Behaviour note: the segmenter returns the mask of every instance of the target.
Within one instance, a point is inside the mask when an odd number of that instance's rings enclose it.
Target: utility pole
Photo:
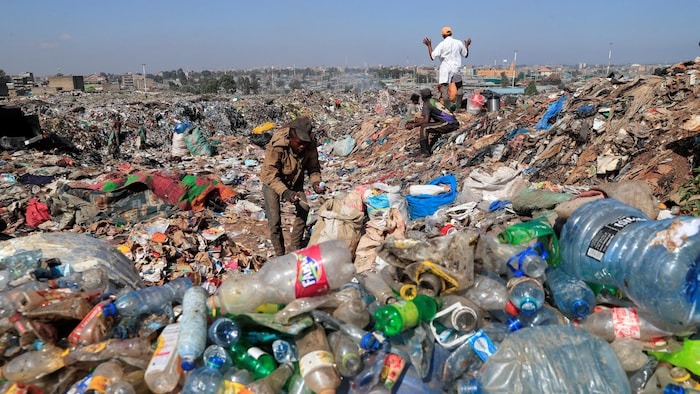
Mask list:
[[[515,77],[516,71],[515,71],[517,56],[517,48],[514,52],[513,69],[512,83],[512,87],[516,86],[515,85]]]
[[[145,70],[146,64],[144,64],[146,63],[142,64],[143,72],[144,91],[145,96],[147,93],[146,76],[146,68]]]
[[[610,71],[611,61],[612,47],[613,43],[611,41],[609,44],[609,55],[607,68],[606,73],[606,77],[609,75]]]

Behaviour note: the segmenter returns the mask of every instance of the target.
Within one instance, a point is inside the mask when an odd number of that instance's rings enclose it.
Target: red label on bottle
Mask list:
[[[314,245],[307,248],[300,250],[295,253],[297,270],[297,279],[295,282],[295,294],[296,298],[309,297],[317,295],[325,292],[330,288],[326,272],[322,261],[320,247],[319,245]]]
[[[94,319],[101,319],[102,315],[103,308],[106,302],[101,302],[93,307],[78,325],[74,329],[68,336],[68,340],[71,346],[78,346],[83,338],[84,331],[88,325],[93,324]]]
[[[390,353],[385,356],[383,366],[380,375],[380,380],[386,387],[390,389],[394,387],[406,365],[406,361],[402,357],[394,353]]]
[[[614,333],[617,338],[628,338],[639,339],[641,335],[641,330],[639,317],[637,311],[632,308],[613,308],[611,309],[613,324],[613,329]]]

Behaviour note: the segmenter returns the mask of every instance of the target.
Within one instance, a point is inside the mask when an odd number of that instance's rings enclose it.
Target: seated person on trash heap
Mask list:
[[[441,134],[446,134],[459,129],[459,123],[453,113],[444,107],[444,105],[432,97],[432,91],[428,88],[424,88],[419,92],[423,101],[423,109],[420,117],[414,121],[410,121],[406,123],[406,129],[412,129],[416,127],[420,127],[420,150],[422,155],[426,156],[430,155],[433,147]]]
[[[317,144],[311,133],[312,128],[311,121],[308,117],[299,117],[275,132],[266,147],[265,156],[260,175],[263,187],[264,206],[275,254],[279,256],[286,254],[281,218],[280,200],[293,203],[295,207],[295,218],[293,223],[290,244],[292,251],[300,249],[310,208],[303,188],[305,172],[309,175],[314,191],[319,194],[325,192],[322,182],[318,157]]]

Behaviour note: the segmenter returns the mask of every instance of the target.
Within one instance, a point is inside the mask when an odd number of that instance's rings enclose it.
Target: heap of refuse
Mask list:
[[[694,392],[700,380],[699,296],[700,238],[700,186],[691,174],[698,165],[698,86],[693,83],[699,62],[687,62],[636,80],[590,79],[573,92],[504,100],[499,109],[456,113],[462,128],[438,140],[432,157],[417,160],[417,131],[401,129],[406,120],[399,92],[373,91],[359,95],[296,91],[287,98],[159,95],[147,97],[84,95],[24,99],[16,103],[27,114],[38,114],[44,138],[0,155],[0,337],[0,386],[4,392],[85,393],[415,393],[589,392],[612,393]],[[305,248],[281,257],[271,257],[258,173],[265,143],[276,128],[298,115],[312,116],[327,194],[307,194],[312,210]],[[124,121],[126,135],[119,158],[105,155],[109,115],[117,112]],[[172,155],[176,133],[189,141],[182,154]],[[136,131],[147,125],[146,147],[136,145]],[[289,224],[293,208],[284,206],[283,223]]]

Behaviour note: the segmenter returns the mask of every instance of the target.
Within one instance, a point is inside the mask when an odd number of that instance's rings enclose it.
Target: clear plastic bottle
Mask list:
[[[374,296],[380,305],[386,305],[397,301],[397,296],[387,282],[383,279],[382,274],[371,271],[366,271],[361,273],[357,274],[357,279],[367,292]]]
[[[381,347],[384,340],[384,338],[380,338],[380,336],[339,320],[327,313],[319,310],[314,310],[311,313],[315,320],[321,322],[346,335],[362,348],[363,350],[374,351]]]
[[[534,392],[557,393],[581,392],[585,388],[586,392],[618,394],[630,392],[628,378],[611,346],[603,340],[573,326],[561,325],[547,325],[517,331],[509,335],[499,346],[499,350],[488,358],[472,379],[466,393],[500,393],[511,392],[516,388],[528,388]]]
[[[207,339],[207,299],[209,295],[206,290],[199,286],[193,286],[186,290],[183,298],[182,307],[182,315],[180,319],[180,334],[177,344],[177,350],[181,360],[181,366],[184,371],[190,371],[194,368],[196,359],[200,357],[205,350]]]
[[[569,274],[589,282],[616,286],[642,310],[647,311],[655,317],[671,324],[696,325],[700,322],[700,254],[700,218],[681,216],[660,220],[650,220],[643,212],[610,198],[590,202],[578,208],[567,221],[561,231],[562,266]]]
[[[517,277],[525,275],[531,277],[541,277],[544,273],[548,263],[541,257],[541,251],[537,252],[535,248],[530,247],[527,245],[514,245],[506,243],[502,243],[495,237],[489,235],[481,234],[478,241],[484,243],[484,252],[482,257],[485,270],[495,272],[502,275],[506,274]]]
[[[85,345],[95,343],[107,339],[109,333],[117,312],[115,305],[110,300],[106,300],[95,305],[75,328],[71,332],[68,337],[68,341],[71,346]]]
[[[103,361],[119,357],[125,357],[133,359],[141,359],[145,363],[150,358],[152,350],[150,344],[150,340],[146,337],[134,337],[136,338],[118,339],[111,339],[90,345],[77,347],[65,356],[66,364],[78,361],[88,362],[93,361]]]
[[[241,337],[242,331],[238,323],[231,319],[226,317],[219,317],[209,326],[208,335],[209,340],[214,343],[225,348],[229,348],[237,342]]]
[[[179,364],[180,360],[177,351],[177,344],[180,332],[180,323],[172,323],[164,328],[158,338],[156,348],[145,372],[144,379],[149,389],[153,392],[158,394],[169,393],[175,389],[180,379],[181,373]]]
[[[226,370],[223,374],[223,386],[222,388],[225,394],[237,394],[241,393],[241,391],[246,389],[246,386],[254,381],[252,374],[248,371],[244,369],[239,369],[233,366]]]
[[[504,310],[508,301],[508,290],[504,284],[495,279],[485,275],[477,274],[475,277],[475,281],[473,286],[469,288],[464,292],[464,296],[482,309],[487,311],[494,310]]]
[[[247,388],[254,394],[278,394],[292,375],[294,372],[294,368],[293,364],[287,363],[282,363],[277,369],[267,376],[248,384]]]
[[[132,384],[123,380],[119,380],[111,383],[104,394],[136,394],[136,390],[134,388]]]
[[[357,297],[343,303],[334,310],[332,315],[337,318],[347,323],[363,329],[368,326],[370,322],[370,317],[367,306],[361,298],[359,298],[359,292]]]
[[[296,342],[299,352],[300,361],[299,362],[300,373],[304,380],[307,386],[317,394],[330,394],[334,393],[341,383],[340,377],[334,366],[334,358],[326,337],[325,330],[318,324],[315,325],[297,335]]]
[[[32,271],[37,268],[37,263],[42,257],[42,250],[22,250],[17,252],[13,255],[0,258],[0,267],[10,272],[10,282],[20,278],[28,274]]]
[[[562,316],[560,312],[554,308],[545,304],[533,314],[531,313],[520,312],[515,319],[519,321],[520,328],[546,325],[563,324],[566,318]]]
[[[252,275],[236,275],[225,280],[210,301],[210,308],[219,308],[225,313],[235,314],[254,311],[257,306],[267,303],[286,304],[297,298],[314,296],[338,288],[352,279],[355,273],[352,257],[346,243],[338,240],[332,240],[308,247],[289,254],[268,260],[259,271]]]
[[[545,294],[542,284],[539,280],[527,277],[521,277],[519,278],[513,278],[508,282],[507,287],[509,291],[509,299],[516,308],[522,312],[527,313],[535,313],[544,303]]]
[[[21,354],[13,358],[0,368],[0,380],[5,379],[14,382],[27,382],[36,379],[63,368],[65,364],[64,357],[66,351],[56,346],[46,344],[41,350],[29,351]]]
[[[102,394],[106,392],[109,386],[114,382],[122,378],[124,371],[123,367],[120,362],[114,360],[101,363],[97,366],[92,373],[92,377],[89,382],[86,392],[89,393],[98,393]]]
[[[593,308],[596,304],[596,297],[592,290],[588,287],[584,281],[570,275],[558,267],[547,268],[545,285],[550,289],[555,303],[558,309],[565,315],[570,318],[577,319],[583,318],[592,312]]]
[[[25,298],[24,293],[48,288],[48,284],[36,281],[31,281],[0,293],[0,318],[10,317],[18,311],[22,307],[22,303]]]
[[[354,377],[362,370],[363,366],[361,356],[361,351],[359,345],[346,335],[339,331],[332,331],[327,337],[331,349],[335,359],[335,363],[338,371],[343,377]]]
[[[416,326],[422,321],[426,322],[432,319],[435,315],[440,305],[437,299],[424,295],[420,294],[411,300],[402,299],[392,304],[386,305],[375,311],[375,329],[384,333],[388,336],[393,336],[398,334],[403,331]]]
[[[186,277],[180,277],[161,286],[153,286],[131,291],[124,294],[116,298],[114,302],[120,317],[129,316],[135,316],[162,311],[166,305],[171,305],[173,301],[181,302],[185,292],[192,284],[191,280]]]
[[[580,321],[578,325],[597,336],[611,342],[617,338],[629,338],[638,339],[643,341],[663,337],[667,337],[673,334],[655,326],[650,322],[634,308],[601,308]]]
[[[469,300],[463,297],[455,295],[446,295],[441,298],[443,306],[435,317],[442,324],[448,328],[463,332],[472,332],[483,325],[484,313],[481,309]]]
[[[198,368],[192,371],[187,377],[183,386],[182,394],[217,394],[220,388],[223,384],[223,375],[221,369],[227,362],[228,357],[225,349],[217,345],[210,345],[204,352],[204,366]]]

